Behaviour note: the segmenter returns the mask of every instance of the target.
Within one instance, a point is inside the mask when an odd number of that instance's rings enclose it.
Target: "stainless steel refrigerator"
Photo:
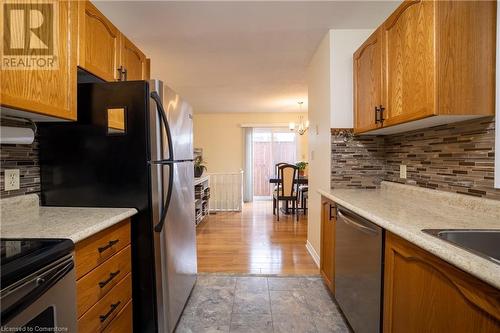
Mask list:
[[[103,83],[86,83],[78,85],[78,121],[74,123],[41,123],[39,127],[39,142],[42,192],[42,204],[48,206],[134,207],[140,212],[133,217],[131,225],[134,328],[135,332],[173,332],[196,280],[197,271],[193,176],[192,109],[180,96],[157,80]]]

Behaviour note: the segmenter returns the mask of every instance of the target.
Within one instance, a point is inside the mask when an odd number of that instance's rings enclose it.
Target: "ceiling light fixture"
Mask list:
[[[291,131],[295,131],[295,129],[299,135],[304,135],[308,129],[309,127],[309,120],[306,120],[304,123],[304,118],[301,114],[299,117],[299,121],[297,129],[296,129],[296,125],[294,122],[290,122],[289,125],[290,132]],[[299,112],[302,112],[302,107],[303,103],[304,102],[301,101],[297,102],[299,105]]]

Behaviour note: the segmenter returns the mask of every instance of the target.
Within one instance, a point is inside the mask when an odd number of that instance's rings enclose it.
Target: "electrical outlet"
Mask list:
[[[407,178],[407,166],[403,164],[401,164],[400,167],[400,178],[405,179]]]
[[[5,170],[4,183],[5,191],[16,190],[20,189],[20,174],[19,169],[7,169]]]

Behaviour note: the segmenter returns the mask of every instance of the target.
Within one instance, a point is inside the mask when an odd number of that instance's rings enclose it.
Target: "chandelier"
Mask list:
[[[297,125],[293,122],[289,122],[289,127],[290,131],[296,131],[300,135],[304,135],[308,129],[309,127],[309,119],[304,122],[304,118],[301,114],[299,117],[299,121]],[[299,106],[299,112],[302,112],[302,107],[303,101],[298,101],[300,102],[297,102]]]

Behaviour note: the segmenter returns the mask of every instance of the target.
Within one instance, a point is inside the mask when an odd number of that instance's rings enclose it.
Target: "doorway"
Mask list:
[[[291,131],[287,128],[254,128],[252,137],[253,153],[253,164],[252,168],[253,172],[253,194],[254,200],[271,200],[273,187],[268,180],[275,175],[275,164],[283,162],[292,164],[296,162],[297,154],[297,142],[296,133]]]

